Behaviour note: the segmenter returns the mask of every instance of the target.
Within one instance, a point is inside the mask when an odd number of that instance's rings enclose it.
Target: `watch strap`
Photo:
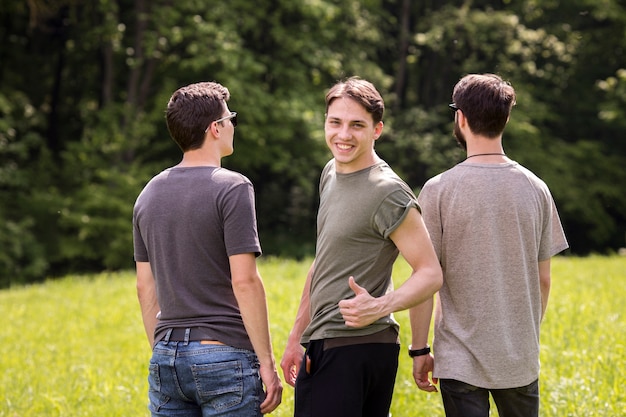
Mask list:
[[[410,357],[414,357],[426,355],[430,353],[431,351],[430,347],[428,344],[425,348],[413,350],[411,345],[409,345],[408,353]]]

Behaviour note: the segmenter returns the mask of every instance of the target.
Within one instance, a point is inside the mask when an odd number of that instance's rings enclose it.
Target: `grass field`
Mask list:
[[[150,353],[141,322],[132,272],[86,276],[74,276],[37,285],[0,291],[0,315],[6,319],[0,330],[0,417],[55,416],[147,416],[147,363]],[[626,290],[626,257],[556,258],[553,262],[553,283],[549,307],[542,329],[541,415],[555,417],[578,416],[618,417],[626,415]],[[278,362],[296,311],[308,263],[265,258],[260,264],[269,298],[271,327]],[[392,408],[393,417],[424,416],[444,416],[439,395],[419,392],[412,381],[410,360],[404,353],[410,337],[406,311],[395,314],[402,327],[402,353]],[[272,416],[291,416],[293,408],[293,389],[285,385],[283,403]],[[394,272],[394,280],[400,284],[409,271],[400,260]]]

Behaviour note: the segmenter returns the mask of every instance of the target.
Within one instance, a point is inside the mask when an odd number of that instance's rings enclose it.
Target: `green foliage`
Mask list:
[[[564,220],[569,240],[575,245],[584,240],[590,240],[588,247],[598,246],[601,242],[612,242],[615,247],[622,245],[624,236],[615,235],[615,230],[624,230],[624,213],[626,213],[626,202],[623,191],[614,184],[626,184],[626,172],[623,168],[626,163],[626,159],[603,150],[601,144],[591,141],[579,141],[576,146],[567,146],[560,141],[548,145],[546,155],[530,164],[553,186],[553,193],[559,205],[560,214]],[[585,253],[585,247],[572,247],[576,253]],[[554,161],[550,155],[560,155],[559,161]],[[577,167],[576,171],[571,170],[572,165]],[[586,204],[577,204],[583,200]]]
[[[48,156],[41,135],[36,131],[42,122],[41,117],[36,112],[26,96],[22,93],[11,90],[0,95],[0,167],[0,221],[0,287],[5,287],[13,283],[26,283],[39,278],[48,268],[48,262],[44,252],[44,245],[37,237],[37,213],[40,207],[32,202],[29,195],[33,190],[30,174],[41,177],[40,186],[46,186],[53,167],[48,164]]]
[[[613,75],[603,80],[599,80],[596,84],[604,99],[599,106],[599,119],[606,123],[613,133],[613,137],[610,145],[622,150],[626,149],[626,145],[621,136],[626,129],[626,68],[621,68]],[[623,157],[624,153],[620,152]]]
[[[147,415],[147,368],[150,352],[142,324],[133,273],[126,272],[114,274],[106,273],[91,276],[71,276],[41,284],[0,291],[0,314],[10,324],[0,329],[0,340],[13,342],[0,344],[0,417],[62,416],[67,417],[116,415],[131,416]],[[541,335],[541,415],[545,417],[600,417],[621,415],[626,403],[623,387],[626,382],[626,351],[623,339],[626,309],[620,297],[615,297],[615,291],[626,278],[626,257],[558,258],[553,259],[551,296]],[[311,258],[298,262],[284,259],[264,257],[258,265],[267,291],[272,336],[276,358],[279,363],[296,313],[302,289]],[[400,323],[402,351],[391,411],[394,416],[419,415],[444,416],[440,395],[418,391],[412,379],[412,364],[405,352],[410,340],[408,312],[398,312],[395,316]],[[278,417],[293,416],[293,389],[284,383],[283,402],[272,415]],[[411,268],[400,258],[393,269],[396,288],[408,277]]]
[[[471,8],[467,1],[464,7],[445,6],[429,12],[426,18],[417,21],[414,35],[410,43],[408,57],[407,93],[403,98],[403,108],[399,116],[392,116],[395,123],[389,144],[381,143],[379,149],[393,161],[393,166],[414,186],[421,186],[426,179],[443,171],[464,158],[464,154],[452,137],[453,117],[446,105],[451,101],[452,87],[461,76],[469,72],[496,72],[512,82],[518,92],[518,103],[506,132],[504,144],[506,148],[516,149],[516,143],[528,141],[529,137],[540,144],[547,139],[541,128],[557,117],[546,110],[548,105],[537,92],[555,88],[559,82],[558,75],[571,57],[572,44],[567,44],[542,28],[534,29],[523,24],[523,18],[508,10],[495,10],[491,7]],[[526,146],[523,153],[509,153],[516,159],[543,150]],[[446,67],[438,70],[444,61]]]
[[[69,143],[67,150],[63,152],[63,184],[68,194],[60,199],[58,226],[63,231],[58,240],[58,250],[54,261],[71,269],[85,270],[122,269],[132,267],[132,208],[137,195],[152,173],[149,164],[140,164],[144,157],[137,154],[139,149],[147,146],[148,138],[154,135],[155,122],[140,114],[126,125],[119,123],[123,116],[119,107],[111,106],[91,116],[81,141]]]
[[[224,166],[241,172],[255,183],[259,228],[265,253],[302,257],[313,253],[319,170],[330,157],[325,145],[323,129],[325,91],[338,79],[357,74],[376,83],[386,100],[385,129],[376,151],[416,190],[429,178],[464,158],[452,137],[452,118],[447,107],[454,83],[467,72],[496,72],[512,82],[519,97],[503,141],[508,154],[544,178],[556,197],[574,253],[611,252],[626,245],[626,194],[622,192],[626,149],[623,137],[626,103],[624,65],[626,10],[619,0],[517,1],[464,0],[452,6],[449,2],[380,0],[303,0],[233,0],[229,2],[177,1],[57,2],[6,0],[0,8],[0,210],[0,287],[39,280],[70,271],[126,268],[132,261],[130,215],[136,195],[151,176],[180,160],[180,153],[166,131],[163,115],[168,98],[177,87],[197,81],[216,80],[231,89],[231,108],[239,112],[241,123],[235,134],[235,154],[223,161]]]

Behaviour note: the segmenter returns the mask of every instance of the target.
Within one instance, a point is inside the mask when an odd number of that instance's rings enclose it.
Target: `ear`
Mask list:
[[[381,121],[377,123],[374,130],[374,140],[376,140],[381,136],[383,129],[384,125],[382,121]]]
[[[467,120],[463,112],[460,109],[456,111],[455,117],[457,117],[457,122],[458,120],[459,127],[464,128],[467,124]]]
[[[208,134],[210,133],[213,137],[218,138],[220,134],[219,132],[219,128],[218,123],[214,122],[211,122],[206,132]]]

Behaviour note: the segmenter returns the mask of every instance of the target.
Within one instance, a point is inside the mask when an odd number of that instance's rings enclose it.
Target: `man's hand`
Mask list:
[[[265,388],[266,395],[264,400],[260,405],[261,414],[269,414],[278,407],[282,400],[282,393],[283,389],[281,381],[277,371],[275,367],[266,367],[261,364],[260,371],[260,375]]]
[[[304,353],[302,346],[298,343],[292,343],[288,342],[280,364],[282,369],[285,381],[289,386],[295,387],[296,379],[301,366]]]
[[[413,377],[419,389],[428,392],[438,392],[437,388],[434,384],[438,384],[438,379],[436,378],[429,379],[429,373],[432,373],[434,366],[434,358],[431,354],[413,357]]]
[[[338,305],[345,322],[346,326],[353,327],[364,327],[374,322],[385,314],[380,314],[380,308],[377,298],[372,297],[367,290],[356,283],[354,277],[350,275],[348,284],[355,294],[355,298],[340,301]]]

